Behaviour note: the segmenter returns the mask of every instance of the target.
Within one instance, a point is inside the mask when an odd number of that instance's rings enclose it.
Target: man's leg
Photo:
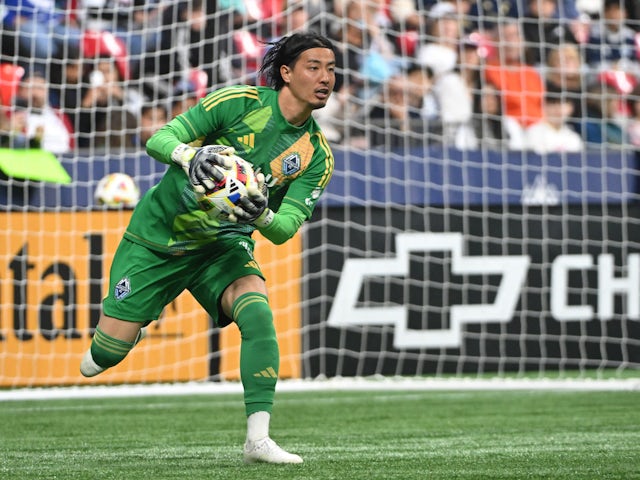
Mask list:
[[[244,451],[244,458],[247,463],[261,462],[274,463],[303,463],[302,458],[297,455],[288,453],[279,447],[269,436],[269,426],[279,368],[279,351],[273,319],[273,315],[267,298],[263,280],[256,276],[249,276],[236,280],[223,296],[223,307],[233,300],[229,313],[238,326],[241,336],[240,371],[243,385],[247,420],[247,435]]]
[[[128,353],[145,335],[145,329],[142,329],[143,323],[125,321],[102,315],[94,335],[91,346],[87,351],[84,356],[81,363],[80,370],[83,376],[88,377],[92,377],[119,363],[126,357]]]
[[[103,371],[120,363],[128,353],[145,335],[144,327],[160,316],[162,309],[185,289],[184,272],[193,271],[193,265],[201,259],[188,257],[176,257],[156,252],[123,238],[118,246],[111,266],[108,295],[103,298],[102,307],[102,314],[95,332],[90,349],[86,352],[81,364],[81,373],[87,377],[95,376]]]

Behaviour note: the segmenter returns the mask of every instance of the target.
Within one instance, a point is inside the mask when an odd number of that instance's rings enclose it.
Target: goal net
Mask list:
[[[621,2],[626,20],[583,2],[559,2],[560,12],[493,11],[487,1],[411,2],[360,1],[255,1],[235,2],[84,2],[55,16],[39,30],[2,28],[0,67],[0,225],[0,387],[239,380],[239,335],[234,325],[218,330],[188,292],[169,304],[146,338],[121,364],[95,379],[82,379],[78,369],[98,321],[112,257],[133,210],[121,201],[137,193],[124,185],[98,189],[99,180],[112,173],[127,174],[143,195],[163,176],[166,166],[148,157],[143,146],[151,132],[218,86],[262,82],[258,74],[264,43],[303,27],[332,37],[337,48],[336,89],[328,106],[314,113],[334,150],[335,172],[312,217],[289,243],[275,247],[257,234],[256,257],[265,273],[280,346],[282,378],[360,377],[599,377],[636,375],[640,364],[640,234],[638,192],[639,94],[640,23],[632,2]],[[28,18],[31,2],[18,2]],[[17,13],[6,6],[5,19]],[[38,32],[49,34],[44,45]]]

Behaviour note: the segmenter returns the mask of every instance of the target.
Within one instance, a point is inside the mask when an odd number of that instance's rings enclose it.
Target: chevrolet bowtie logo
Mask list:
[[[459,347],[462,343],[462,329],[464,324],[497,322],[506,323],[512,319],[531,261],[529,256],[463,256],[463,235],[458,233],[403,233],[396,236],[396,257],[387,259],[347,259],[345,263],[327,322],[329,326],[340,327],[363,325],[395,325],[394,347],[398,349],[415,348],[438,348]],[[450,309],[449,329],[408,329],[408,306],[378,307],[357,307],[358,298],[366,276],[408,276],[410,263],[409,252],[427,252],[431,251],[450,252],[452,273],[460,275],[502,274],[494,304],[453,305]]]

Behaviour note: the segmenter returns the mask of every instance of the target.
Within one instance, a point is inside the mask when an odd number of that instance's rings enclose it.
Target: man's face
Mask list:
[[[547,19],[552,18],[556,11],[557,7],[557,0],[530,0],[529,5],[531,13],[536,17],[543,19]]]
[[[521,61],[522,57],[522,39],[518,25],[511,23],[503,26],[501,30],[500,48],[503,53],[502,54],[506,63],[517,63]]]
[[[48,94],[47,84],[45,78],[35,76],[25,80],[19,87],[18,94],[23,97],[28,98],[31,106],[39,109],[45,107],[48,102],[47,98]]]
[[[25,109],[17,109],[11,114],[10,120],[11,130],[14,132],[19,132],[23,133],[27,131],[28,119],[28,111]]]
[[[335,56],[332,50],[325,48],[312,48],[303,52],[295,63],[292,68],[286,66],[282,67],[283,78],[288,85],[294,97],[309,104],[314,110],[325,106],[335,86]]]
[[[144,142],[168,121],[164,110],[160,108],[156,108],[149,110],[142,115],[140,120],[141,132],[141,137]]]

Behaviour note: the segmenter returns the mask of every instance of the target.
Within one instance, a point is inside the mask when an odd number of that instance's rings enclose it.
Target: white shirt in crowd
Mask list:
[[[28,137],[34,136],[36,131],[39,127],[43,127],[43,134],[41,144],[41,148],[56,154],[66,153],[70,151],[71,139],[71,135],[64,122],[60,114],[50,107],[46,106],[38,113],[30,113],[28,117]]]
[[[569,152],[579,152],[583,150],[584,143],[579,134],[566,125],[557,128],[544,120],[530,126],[525,130],[524,137],[525,149],[534,151],[539,154]]]

